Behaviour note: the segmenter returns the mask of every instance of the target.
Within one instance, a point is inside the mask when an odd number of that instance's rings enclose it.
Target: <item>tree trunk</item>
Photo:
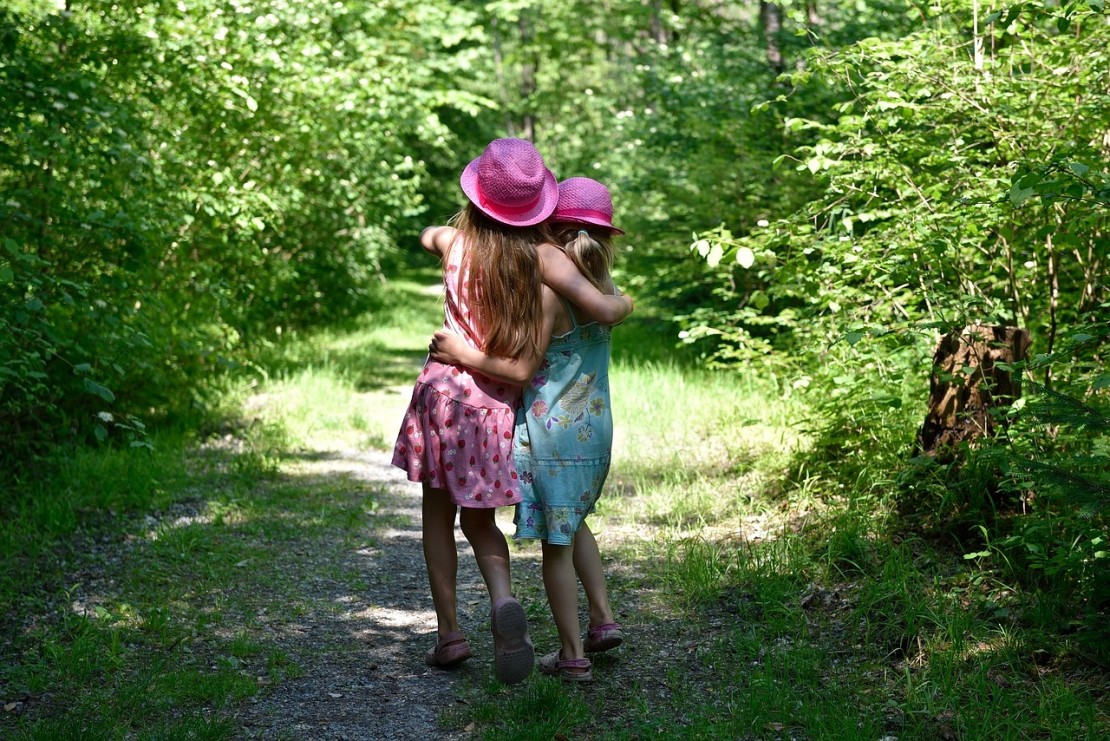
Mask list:
[[[972,325],[959,333],[953,332],[941,339],[934,355],[928,409],[924,422],[917,435],[915,455],[924,454],[945,461],[954,459],[958,445],[994,435],[1002,419],[994,410],[1005,408],[1020,396],[1021,375],[997,366],[1001,363],[1010,364],[1024,360],[1030,344],[1029,334],[1026,330],[1013,327]]]
[[[1056,337],[1058,329],[1058,319],[1057,314],[1059,295],[1058,267],[1051,233],[1046,237],[1047,269],[1050,285],[1049,320],[1049,328],[1047,352],[1051,354],[1054,350]],[[1052,386],[1052,364],[1047,364],[1045,368],[1045,376],[1044,385],[1046,389],[1051,390]]]
[[[761,0],[760,5],[760,19],[764,36],[766,56],[769,64],[777,76],[784,71],[784,63],[780,43],[782,20],[782,9],[778,4]]]
[[[665,44],[670,42],[668,31],[662,20],[662,4],[661,0],[653,0],[650,13],[651,37],[656,43]]]
[[[537,61],[531,46],[533,35],[531,29],[522,11],[519,20],[519,25],[522,56],[520,95],[522,103],[521,138],[534,142],[536,135],[536,121],[533,111],[534,102],[532,98],[536,91],[536,73]]]

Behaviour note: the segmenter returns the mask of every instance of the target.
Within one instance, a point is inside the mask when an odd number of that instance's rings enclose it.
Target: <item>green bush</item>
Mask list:
[[[381,282],[380,263],[423,210],[424,156],[440,156],[454,140],[435,114],[455,102],[444,83],[454,70],[449,55],[437,62],[443,43],[468,22],[421,23],[438,9],[408,0],[350,6],[319,1],[238,6],[213,1],[175,4],[135,1],[79,3],[63,12],[54,3],[28,2],[0,9],[0,423],[0,472],[22,472],[52,446],[105,440],[144,445],[143,421],[208,405],[214,380],[248,360],[253,347],[282,329],[348,317],[371,302]]]

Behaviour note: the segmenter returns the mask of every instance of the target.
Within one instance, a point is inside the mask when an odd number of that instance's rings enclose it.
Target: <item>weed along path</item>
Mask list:
[[[611,380],[616,428],[613,469],[590,528],[596,533],[625,645],[595,658],[592,683],[573,686],[537,673],[510,688],[493,680],[488,598],[468,545],[458,531],[460,620],[475,654],[456,671],[429,669],[423,658],[436,633],[420,538],[420,489],[389,464],[393,439],[440,310],[426,283],[397,283],[379,313],[341,331],[293,338],[263,361],[269,376],[234,399],[233,423],[205,440],[156,440],[155,450],[105,449],[79,454],[63,468],[53,498],[0,526],[7,568],[0,628],[0,737],[15,739],[489,739],[831,739],[898,740],[1110,737],[1110,674],[1075,658],[1007,607],[1012,588],[970,572],[963,556],[916,533],[888,529],[879,496],[857,507],[839,496],[835,467],[800,474],[792,457],[809,443],[793,423],[808,413],[800,401],[752,374],[716,373],[676,363],[664,334],[641,317],[616,332]],[[559,645],[543,592],[539,544],[510,542],[514,588],[526,609],[537,653]],[[70,529],[48,528],[56,510],[72,518]],[[502,531],[512,535],[511,511],[497,513]]]

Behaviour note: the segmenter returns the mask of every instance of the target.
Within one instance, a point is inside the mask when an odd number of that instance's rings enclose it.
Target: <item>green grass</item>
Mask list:
[[[612,381],[617,432],[614,468],[595,523],[607,559],[614,602],[629,630],[630,642],[618,663],[597,659],[593,688],[566,688],[565,694],[588,709],[584,716],[554,702],[549,713],[526,699],[472,695],[467,719],[479,724],[485,738],[550,738],[553,730],[569,738],[897,738],[901,739],[1094,738],[1110,732],[1102,670],[1075,662],[1067,647],[995,601],[1035,604],[1037,597],[997,583],[944,544],[901,534],[889,503],[893,477],[853,463],[850,480],[839,476],[835,466],[808,468],[798,464],[813,441],[803,430],[815,428],[813,414],[800,397],[780,393],[788,382],[733,373],[710,373],[682,360],[667,360],[660,341],[632,331],[636,351],[615,348]],[[552,638],[549,619],[536,610],[539,640]],[[606,531],[621,534],[607,549]],[[1037,652],[1047,640],[1052,653]]]
[[[628,646],[595,661],[595,684],[574,688],[538,675],[516,688],[460,678],[455,687],[465,701],[444,713],[443,724],[491,739],[779,738],[964,739],[1093,738],[1109,734],[1105,668],[1085,659],[1077,638],[1053,628],[1070,607],[1055,594],[1014,583],[990,557],[967,561],[952,543],[901,529],[893,504],[894,474],[875,468],[897,460],[890,439],[874,459],[856,450],[848,466],[812,462],[814,412],[785,379],[705,369],[686,351],[675,351],[657,319],[635,317],[615,332],[612,381],[617,432],[614,468],[593,524],[606,562],[614,605],[628,632]],[[428,337],[441,321],[436,295],[416,280],[392,284],[380,310],[336,330],[282,337],[260,357],[256,378],[231,391],[224,405],[233,410],[230,439],[160,433],[151,450],[78,450],[56,467],[56,475],[5,497],[0,532],[6,636],[0,681],[4,697],[34,697],[36,713],[0,717],[0,734],[17,739],[114,738],[234,738],[231,710],[264,687],[295,678],[303,669],[265,628],[262,612],[276,601],[285,622],[331,607],[311,603],[302,565],[304,543],[350,547],[377,508],[376,493],[355,482],[306,474],[305,462],[332,449],[389,448]],[[538,547],[513,544],[517,580],[539,648],[556,640],[535,565]],[[315,573],[353,591],[366,577],[321,558]],[[125,539],[135,544],[126,563],[112,562],[105,543]]]
[[[123,518],[99,532],[134,541],[124,564],[98,564],[97,553],[70,553],[79,573],[104,571],[112,576],[27,595],[20,611],[44,616],[19,635],[20,660],[2,670],[3,685],[30,694],[39,706],[41,716],[12,728],[12,738],[122,737],[123,730],[135,727],[152,738],[190,732],[204,738],[231,738],[235,729],[225,720],[231,707],[259,691],[261,676],[270,684],[298,675],[299,669],[273,637],[272,628],[319,609],[334,609],[316,602],[298,576],[305,572],[298,549],[303,543],[331,542],[335,548],[350,548],[361,536],[366,514],[376,509],[375,493],[358,482],[339,479],[322,482],[259,475],[246,486],[223,479],[216,486],[201,479],[189,479],[191,498],[184,513],[150,527],[143,518]],[[322,565],[310,575],[353,585],[362,575],[332,566],[321,552]],[[269,609],[276,613],[261,627],[256,616]]]
[[[429,273],[421,280],[396,280],[387,288],[379,310],[356,319],[342,329],[319,331],[304,335],[288,335],[270,347],[259,362],[267,380],[260,389],[254,386],[238,391],[243,395],[250,393],[265,406],[267,417],[278,418],[289,437],[289,446],[325,450],[337,447],[392,449],[398,421],[407,403],[416,372],[426,355],[431,335],[442,323],[440,297]]]
[[[209,440],[167,430],[152,436],[153,449],[107,448],[74,450],[51,465],[51,474],[4,495],[0,537],[4,634],[12,637],[0,662],[0,692],[6,698],[30,697],[33,714],[0,714],[0,734],[13,738],[232,738],[229,709],[260,690],[260,676],[270,685],[298,675],[301,668],[256,620],[269,606],[258,594],[283,605],[275,626],[321,608],[300,582],[299,543],[321,541],[349,547],[377,507],[375,493],[354,480],[300,476],[297,467],[304,451],[340,443],[348,446],[379,445],[398,416],[385,407],[351,403],[368,389],[412,382],[412,358],[426,341],[412,329],[419,313],[429,336],[436,325],[436,297],[420,285],[402,284],[391,289],[397,300],[383,301],[382,312],[345,331],[290,339],[272,349],[258,370],[268,379],[260,388],[248,379],[221,404],[232,413]],[[355,587],[364,576],[324,563],[314,575]],[[117,562],[111,544],[123,540],[133,543],[124,562]],[[264,410],[246,403],[263,399]]]

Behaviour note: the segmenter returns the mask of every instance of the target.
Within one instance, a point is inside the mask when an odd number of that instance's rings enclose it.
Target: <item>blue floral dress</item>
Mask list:
[[[568,545],[587,514],[593,512],[610,468],[613,433],[608,374],[611,328],[595,323],[580,325],[567,304],[574,326],[569,332],[551,339],[547,352],[529,387],[525,388],[522,407],[517,414],[514,438],[514,458],[520,478],[522,500],[516,511],[516,539],[543,539],[553,544]]]

